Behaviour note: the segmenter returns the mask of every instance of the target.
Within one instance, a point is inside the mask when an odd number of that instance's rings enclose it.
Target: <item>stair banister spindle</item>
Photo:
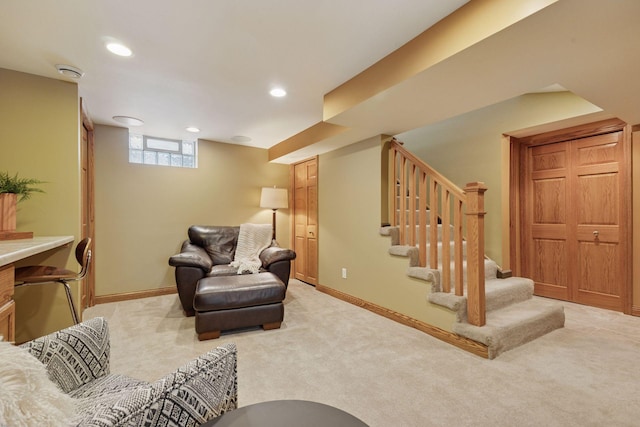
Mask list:
[[[429,242],[430,246],[429,251],[429,265],[431,269],[438,269],[438,249],[437,245],[438,241],[438,231],[437,227],[438,223],[438,195],[439,185],[435,178],[431,177],[431,181],[429,198],[430,198],[429,206],[430,212],[430,218],[429,222],[430,228]]]
[[[467,314],[469,323],[476,326],[482,326],[486,324],[485,299],[484,264],[484,217],[486,213],[484,210],[484,193],[488,188],[481,182],[474,182],[466,185],[464,189],[467,195],[467,286]]]
[[[417,169],[415,164],[411,163],[409,171],[409,180],[408,203],[409,225],[409,245],[414,246],[416,245],[416,169]]]
[[[402,245],[406,244],[406,224],[407,226],[406,217],[406,186],[407,174],[406,170],[407,160],[404,155],[400,155],[400,166],[399,170],[400,174],[400,195],[399,202],[400,206],[399,211],[399,236],[400,244]]]
[[[420,212],[419,217],[419,265],[422,267],[426,267],[427,263],[427,250],[426,248],[427,238],[427,184],[428,180],[425,172],[421,170],[419,188],[419,208]]]
[[[455,294],[458,296],[463,296],[464,289],[463,288],[464,281],[463,272],[463,227],[462,223],[463,203],[464,201],[456,198],[454,205],[454,210],[453,214],[454,218],[454,266],[455,288]]]
[[[443,292],[450,292],[451,288],[451,245],[450,224],[451,202],[451,194],[449,190],[444,189],[444,195],[442,203],[442,276]]]

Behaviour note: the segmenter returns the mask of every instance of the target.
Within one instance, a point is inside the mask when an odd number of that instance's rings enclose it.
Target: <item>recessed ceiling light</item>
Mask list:
[[[190,126],[192,127],[188,127],[187,126],[186,131],[194,133],[196,133],[200,132],[200,129],[196,127],[194,127]]]
[[[64,76],[72,78],[77,79],[81,78],[84,74],[84,72],[80,69],[79,68],[68,65],[60,64],[56,64],[56,68],[60,74],[64,75]]]
[[[286,96],[287,92],[282,88],[273,88],[270,92],[271,96],[276,97],[282,97]]]
[[[132,126],[140,126],[144,124],[144,122],[140,119],[128,116],[114,116],[111,118],[117,122],[127,125]]]
[[[250,137],[238,135],[231,137],[232,141],[239,143],[246,143],[251,141],[252,140]]]
[[[128,57],[132,55],[132,53],[131,49],[124,45],[119,43],[111,42],[106,45],[106,48],[111,52],[117,55],[125,57]]]

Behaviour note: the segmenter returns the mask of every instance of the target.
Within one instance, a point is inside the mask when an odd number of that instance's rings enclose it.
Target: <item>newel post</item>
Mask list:
[[[486,213],[484,210],[484,193],[487,189],[483,182],[475,182],[467,184],[464,190],[467,196],[467,209],[466,207],[467,225],[467,310],[468,322],[476,326],[482,326],[486,324],[485,301],[485,294],[484,243],[484,217]]]

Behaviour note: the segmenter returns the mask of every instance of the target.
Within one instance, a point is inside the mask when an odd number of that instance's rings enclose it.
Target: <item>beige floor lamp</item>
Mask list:
[[[286,188],[278,188],[274,187],[263,187],[261,193],[260,207],[274,210],[273,211],[272,224],[273,234],[273,240],[276,240],[276,209],[288,209],[288,192]]]

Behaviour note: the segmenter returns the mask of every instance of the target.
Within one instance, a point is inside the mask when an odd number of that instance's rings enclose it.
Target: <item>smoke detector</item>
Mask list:
[[[84,74],[84,72],[80,69],[79,68],[68,65],[61,64],[57,64],[56,67],[59,73],[67,77],[75,79],[80,79]]]

